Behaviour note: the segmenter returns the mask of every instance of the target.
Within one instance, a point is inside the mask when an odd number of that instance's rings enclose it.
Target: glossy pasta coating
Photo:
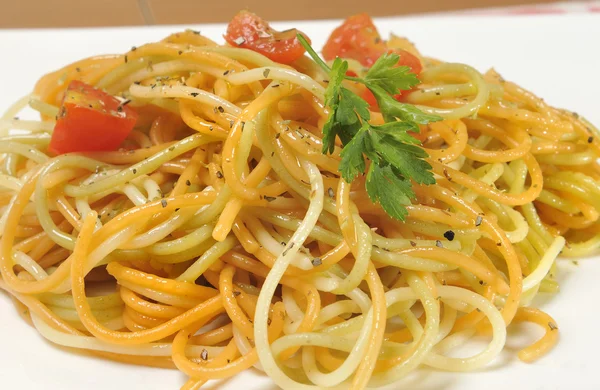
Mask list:
[[[109,359],[150,366],[177,368],[190,377],[184,389],[197,389],[209,380],[226,378],[252,367],[266,372],[280,387],[292,389],[380,386],[393,383],[421,365],[454,372],[481,369],[499,354],[506,341],[506,327],[521,320],[538,324],[546,331],[541,340],[519,352],[520,359],[531,362],[549,351],[558,339],[558,326],[548,314],[527,306],[538,292],[557,292],[556,257],[588,255],[600,245],[597,129],[576,114],[548,106],[542,100],[492,71],[482,74],[468,66],[423,58],[420,87],[403,98],[445,119],[422,128],[419,136],[437,178],[436,186],[414,186],[417,196],[404,223],[389,218],[364,192],[364,177],[347,184],[338,174],[340,144],[331,155],[321,154],[321,128],[328,114],[322,103],[327,77],[305,56],[288,66],[278,64],[255,52],[221,45],[188,30],[119,55],[87,58],[41,78],[32,95],[16,103],[4,116],[10,119],[29,102],[42,115],[42,121],[7,121],[28,134],[2,134],[0,246],[0,285],[44,337],[59,345],[87,350]],[[77,79],[126,99],[139,116],[136,126],[119,150],[47,156],[49,137],[67,82]],[[487,336],[491,343],[477,355],[459,359],[445,355],[478,334]],[[421,55],[404,41],[391,39],[387,45]]]

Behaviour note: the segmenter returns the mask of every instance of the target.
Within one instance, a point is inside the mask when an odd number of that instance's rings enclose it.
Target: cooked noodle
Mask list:
[[[415,186],[416,197],[404,222],[391,219],[367,197],[362,176],[349,185],[338,174],[340,143],[331,156],[322,154],[321,129],[328,113],[323,104],[326,76],[307,56],[286,67],[249,50],[219,45],[188,30],[120,55],[88,58],[42,77],[32,94],[21,99],[0,119],[0,214],[0,287],[28,309],[26,316],[45,338],[56,344],[87,351],[122,362],[179,369],[190,377],[184,388],[196,389],[209,380],[226,378],[255,366],[284,389],[360,388],[390,384],[422,365],[453,372],[481,369],[497,357],[505,344],[507,327],[518,320],[537,323],[547,331],[540,340],[519,352],[520,359],[531,362],[549,351],[558,339],[558,327],[549,315],[528,306],[539,292],[558,292],[556,256],[586,256],[600,247],[600,178],[598,130],[577,115],[551,106],[493,71],[482,74],[468,66],[425,59],[419,90],[406,99],[445,120],[422,127],[420,136],[438,182],[434,186]],[[119,150],[50,156],[47,148],[66,85],[75,78],[124,98],[140,115],[135,129]],[[447,354],[478,335],[485,335],[490,343],[478,354],[460,359]],[[41,121],[12,119],[27,105],[41,113]]]

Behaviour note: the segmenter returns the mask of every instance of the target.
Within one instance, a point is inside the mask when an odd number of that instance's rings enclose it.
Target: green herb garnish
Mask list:
[[[416,75],[407,66],[396,66],[400,57],[393,53],[382,55],[367,72],[364,78],[346,76],[348,62],[336,57],[331,68],[322,60],[302,35],[298,34],[298,39],[311,57],[331,77],[325,93],[325,105],[331,110],[323,129],[323,146],[322,153],[326,154],[334,151],[336,135],[342,142],[343,146],[339,168],[342,177],[350,184],[358,174],[367,174],[365,187],[371,201],[379,203],[388,215],[399,220],[404,220],[407,215],[406,206],[410,205],[415,196],[412,186],[411,179],[420,184],[434,184],[435,180],[429,163],[425,159],[429,155],[417,145],[421,143],[408,132],[419,132],[419,125],[441,120],[439,116],[427,114],[412,105],[399,102],[394,99],[394,95],[411,88],[420,83]],[[376,99],[385,122],[382,126],[370,124],[369,104],[363,99],[341,84],[345,79],[363,84],[372,92]],[[371,162],[368,171],[365,157]]]

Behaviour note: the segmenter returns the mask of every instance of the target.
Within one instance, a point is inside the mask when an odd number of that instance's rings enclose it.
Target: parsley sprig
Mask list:
[[[325,94],[325,105],[329,107],[330,114],[323,128],[323,146],[322,153],[326,154],[334,151],[336,136],[340,138],[343,146],[339,168],[342,177],[350,183],[360,174],[366,173],[366,191],[372,202],[379,203],[386,213],[395,219],[404,220],[407,215],[406,208],[416,196],[412,188],[411,179],[420,184],[434,184],[435,180],[429,163],[424,159],[428,157],[426,152],[418,146],[419,140],[411,136],[408,132],[419,132],[419,125],[441,120],[439,116],[427,114],[412,105],[399,102],[393,96],[403,90],[408,90],[421,82],[407,66],[397,66],[400,57],[395,53],[384,54],[376,61],[363,78],[347,76],[348,62],[339,58],[335,59],[331,68],[322,60],[300,33],[298,39],[316,63],[328,74],[330,79]],[[369,103],[342,84],[345,79],[365,85],[375,96],[385,123],[381,125],[370,124]],[[365,157],[371,162],[368,167]]]

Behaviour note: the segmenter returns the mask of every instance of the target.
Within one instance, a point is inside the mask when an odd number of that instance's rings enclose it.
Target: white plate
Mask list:
[[[379,20],[378,26],[384,36],[391,31],[410,37],[425,54],[446,60],[468,63],[483,71],[493,66],[507,79],[514,81],[542,96],[551,104],[574,110],[600,125],[600,17],[591,15],[562,15],[538,17],[478,17],[394,18]],[[557,296],[545,297],[537,302],[556,319],[561,331],[560,343],[550,354],[533,364],[521,363],[516,357],[516,350],[539,335],[535,328],[528,327],[528,336],[510,336],[504,353],[491,367],[481,372],[460,374],[420,371],[392,388],[460,390],[527,389],[600,389],[600,381],[596,360],[600,349],[600,313],[594,300],[600,298],[600,263],[599,258],[582,260],[577,267],[563,260],[560,273],[561,291]],[[7,296],[0,293],[0,389],[91,389],[174,389],[183,384],[186,378],[178,371],[130,366],[74,354],[55,347],[47,342],[19,318]],[[151,27],[145,28],[58,30],[0,30],[0,110],[30,91],[38,77],[71,61],[94,54],[126,51],[132,46],[159,39],[184,27]],[[250,390],[276,388],[269,379],[254,372],[246,372],[230,380],[212,385],[213,389],[243,389]],[[317,47],[322,45],[335,23],[331,22],[275,23],[276,28],[299,27],[311,37]],[[225,26],[195,26],[212,38],[219,39]]]

